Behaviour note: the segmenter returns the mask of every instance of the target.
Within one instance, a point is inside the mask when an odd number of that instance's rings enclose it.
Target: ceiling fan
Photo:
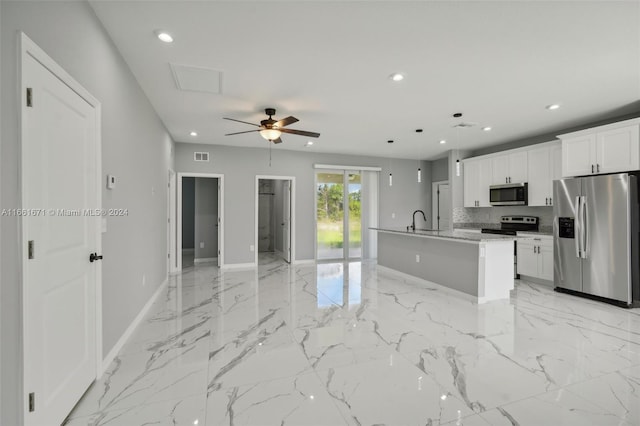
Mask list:
[[[261,136],[269,141],[278,144],[283,142],[280,137],[282,133],[292,134],[316,138],[320,136],[320,133],[284,128],[287,126],[299,121],[296,117],[290,116],[280,120],[273,119],[272,116],[276,114],[276,110],[273,108],[265,108],[265,114],[268,115],[268,119],[262,120],[259,125],[235,119],[225,117],[224,119],[234,121],[259,127],[259,129],[233,133],[227,134],[224,136],[234,135],[252,132],[259,132]]]

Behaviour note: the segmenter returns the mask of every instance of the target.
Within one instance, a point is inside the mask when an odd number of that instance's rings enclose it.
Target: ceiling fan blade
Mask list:
[[[280,139],[282,138],[278,138],[272,141],[274,144],[278,144],[284,142]]]
[[[289,116],[274,123],[274,126],[281,128],[299,121],[298,119],[292,116]]]
[[[283,133],[287,133],[292,134],[316,138],[320,136],[320,133],[305,131],[292,129],[288,129],[284,128],[285,129],[277,129],[279,130]]]
[[[234,132],[236,133],[225,134],[225,136],[241,134],[253,132],[258,132],[261,130],[250,130],[251,131]]]
[[[250,125],[258,127],[261,127],[257,124],[256,124],[248,122],[235,119],[231,118],[227,118],[223,117],[223,119],[233,121]]]

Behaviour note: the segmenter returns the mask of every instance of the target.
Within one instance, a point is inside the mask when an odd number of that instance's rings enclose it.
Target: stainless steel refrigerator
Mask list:
[[[553,185],[554,207],[554,282],[556,290],[590,297],[628,307],[638,306],[640,295],[640,255],[639,251],[640,233],[638,194],[638,175],[625,173],[558,180]]]

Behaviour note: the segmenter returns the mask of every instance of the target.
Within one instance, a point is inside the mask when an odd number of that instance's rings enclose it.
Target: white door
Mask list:
[[[284,183],[283,212],[282,233],[283,231],[283,251],[284,259],[289,263],[291,263],[291,181],[287,180]]]
[[[82,211],[99,207],[101,194],[98,188],[98,115],[96,109],[33,58],[27,55],[23,69],[25,85],[32,88],[32,107],[23,106],[23,207],[30,209],[44,209],[45,215],[23,217],[25,243],[24,260],[24,379],[25,393],[34,395],[34,412],[25,405],[25,425],[60,424],[95,378],[97,369],[96,340],[96,278],[99,271],[97,262],[89,262],[90,253],[100,253],[100,216],[91,216]],[[27,241],[33,241],[32,251],[28,249]]]
[[[528,156],[528,206],[546,206],[550,205],[550,191],[551,185],[549,184],[551,171],[550,156],[550,147],[546,147],[529,151]]]
[[[596,137],[596,148],[597,154],[596,173],[612,173],[616,172],[637,170],[640,166],[639,162],[640,156],[640,147],[638,125],[633,125],[598,133]]]
[[[451,228],[451,212],[450,189],[449,184],[442,184],[438,186],[438,206],[437,229],[446,230]]]
[[[568,138],[562,139],[562,177],[569,177],[587,175],[591,174],[595,172],[596,157],[595,138],[595,134],[589,134],[580,137]]]
[[[491,159],[492,163],[492,178],[490,184],[493,185],[508,184],[509,168],[509,155],[499,155]]]
[[[490,207],[490,182],[492,175],[492,163],[491,159],[483,159],[479,161],[478,184],[477,194],[479,207]]]
[[[223,190],[221,182],[221,178],[217,178],[218,191],[217,192],[217,215],[215,228],[217,233],[217,266],[221,268],[224,264],[223,257],[223,233],[224,235],[223,226]]]
[[[508,183],[524,183],[528,181],[528,170],[527,165],[528,155],[527,151],[521,151],[509,155],[508,158],[509,173],[508,174]]]
[[[479,188],[480,166],[480,161],[464,161],[463,180],[464,184],[463,193],[463,199],[464,207],[477,207],[479,202]]]

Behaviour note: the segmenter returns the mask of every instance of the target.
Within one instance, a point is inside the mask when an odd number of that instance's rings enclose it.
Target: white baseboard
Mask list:
[[[233,264],[226,264],[221,267],[221,269],[227,270],[234,269],[246,269],[255,268],[257,264],[253,263],[237,263]]]
[[[298,264],[316,264],[316,260],[314,259],[297,259],[292,262],[292,263],[297,265]]]
[[[101,365],[99,367],[98,377],[101,377],[114,359],[131,336],[137,327],[142,321],[153,304],[168,284],[168,277],[167,277],[147,302],[116,343],[103,360]]]
[[[215,258],[202,258],[194,259],[194,264],[207,263],[209,263],[217,261],[217,257],[213,257]]]

